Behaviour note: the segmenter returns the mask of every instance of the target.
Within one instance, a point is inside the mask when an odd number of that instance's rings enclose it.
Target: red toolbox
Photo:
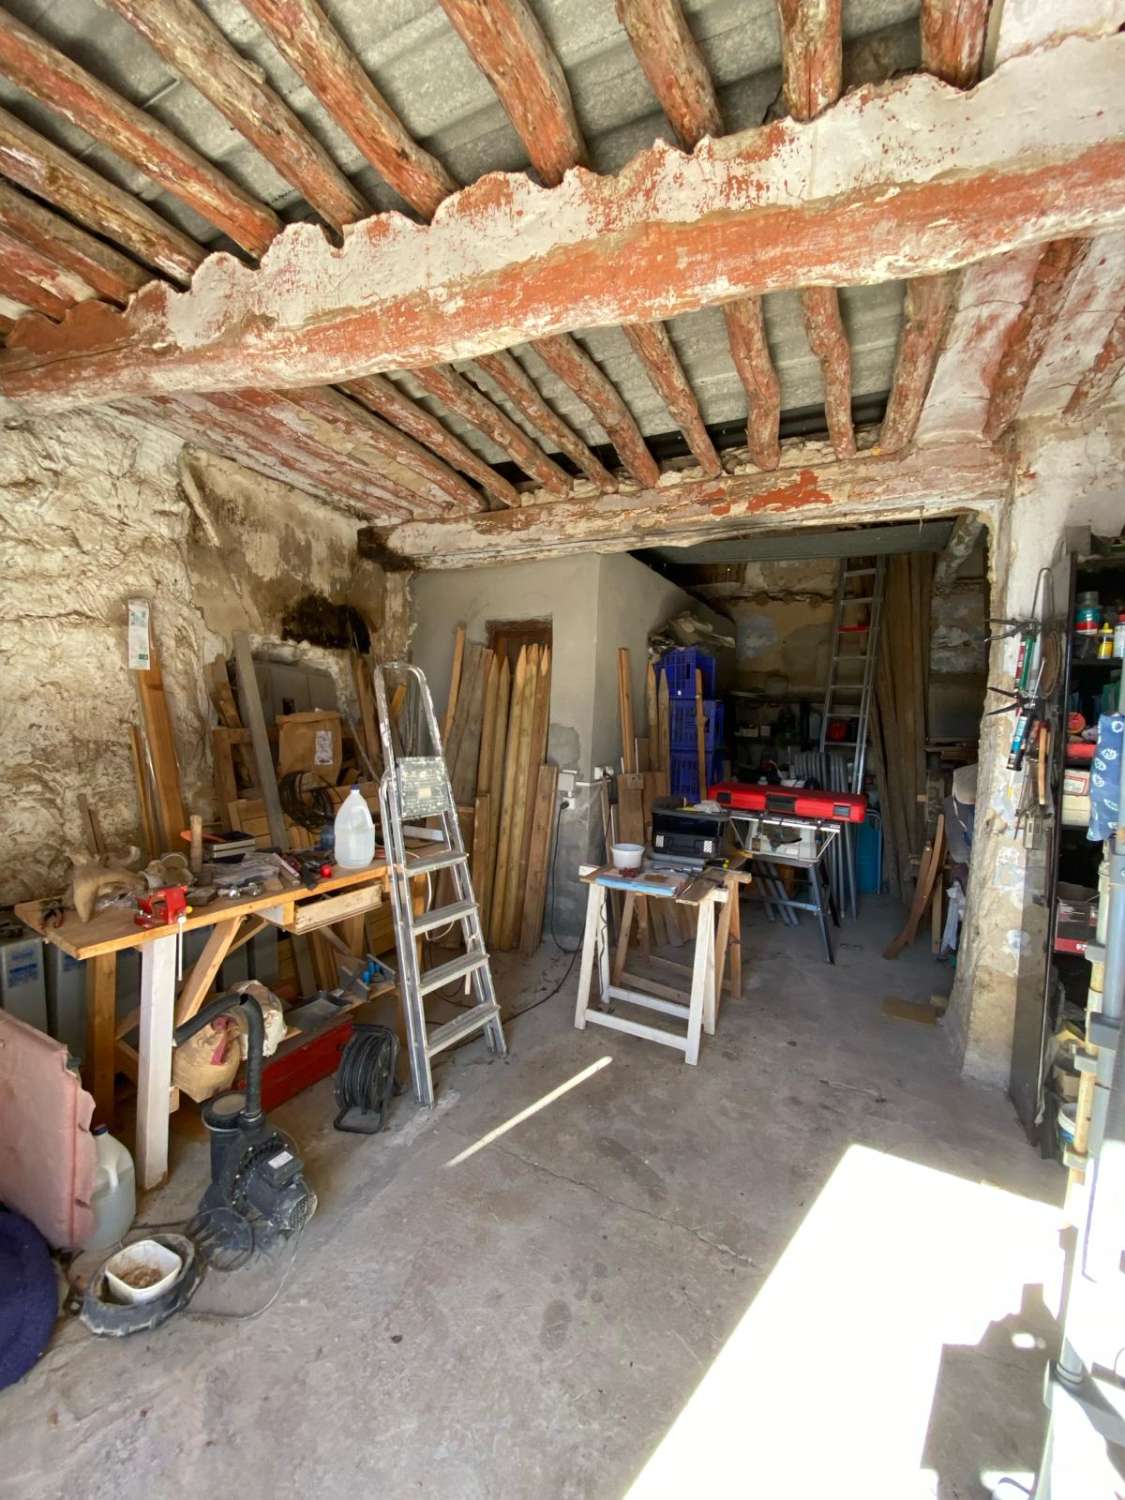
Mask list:
[[[859,824],[865,821],[868,802],[866,796],[804,788],[742,783],[727,781],[709,787],[709,797],[732,810]]]

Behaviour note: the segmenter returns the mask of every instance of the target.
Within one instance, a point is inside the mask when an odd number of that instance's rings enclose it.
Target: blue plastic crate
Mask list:
[[[671,751],[676,752],[696,752],[695,700],[691,699],[670,700],[669,730]],[[724,706],[721,700],[711,700],[703,699],[703,708],[706,726],[705,739],[707,753],[712,754],[723,737]]]
[[[673,752],[670,757],[669,772],[669,791],[671,795],[688,797],[694,801],[699,797],[699,784],[697,766],[697,757],[694,752],[681,754]],[[709,785],[722,779],[721,756],[716,753],[709,756],[708,779]]]
[[[716,691],[716,661],[714,656],[697,648],[678,648],[664,653],[661,664],[668,682],[669,695],[671,699],[695,697],[695,673],[697,669],[701,672],[704,698],[714,698]]]

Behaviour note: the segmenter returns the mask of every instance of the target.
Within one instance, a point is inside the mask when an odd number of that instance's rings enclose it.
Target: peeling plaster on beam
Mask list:
[[[943,271],[1018,247],[1125,222],[1125,35],[1090,41],[1080,37],[1012,62],[967,94],[920,74],[854,91],[809,124],[782,121],[700,146],[690,159],[664,144],[644,153],[614,178],[573,170],[556,190],[541,189],[522,176],[489,176],[444,202],[429,227],[386,213],[351,227],[338,251],[314,225],[289,226],[254,271],[221,254],[209,257],[186,294],[150,284],[119,315],[107,309],[78,309],[57,329],[25,319],[0,363],[0,393],[39,411],[158,390],[311,385],[475,355],[565,328],[663,318],[716,302],[792,286],[873,283]],[[1050,96],[1072,101],[1061,116],[1041,108]]]
[[[1125,303],[1125,230],[1095,236],[1088,243],[1088,252],[1073,279],[1040,358],[1029,380],[1019,412],[1019,420],[1056,414],[1066,406],[1074,390],[1097,359],[1118,314]]]

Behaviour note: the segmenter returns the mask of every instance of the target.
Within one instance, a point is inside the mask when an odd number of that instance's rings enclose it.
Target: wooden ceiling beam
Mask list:
[[[123,305],[152,275],[111,247],[0,180],[0,228],[79,278],[100,295]]]
[[[724,133],[717,94],[706,63],[688,25],[679,0],[616,0],[616,15],[629,36],[636,57],[682,146],[690,152],[704,136],[718,137]]]
[[[984,444],[958,444],[892,457],[869,451],[842,461],[833,461],[825,444],[800,441],[783,444],[782,466],[771,474],[749,471],[726,473],[714,479],[687,478],[634,492],[559,501],[435,522],[406,523],[383,533],[377,542],[386,550],[422,568],[446,568],[598,550],[674,545],[743,534],[756,525],[811,524],[842,525],[990,507],[1006,498],[1011,478],[1011,458]]]
[[[1044,248],[1037,263],[1028,297],[1010,331],[992,384],[983,435],[991,442],[1001,436],[1017,417],[1030,377],[1042,354],[1073,281],[1088,254],[1089,241],[1085,239],[1055,240]]]
[[[851,410],[851,350],[841,316],[838,294],[835,287],[814,286],[801,289],[801,300],[809,344],[821,365],[824,377],[826,415],[830,439],[839,458],[855,452],[855,439]]]
[[[5,111],[0,108],[0,173],[23,189],[56,206],[83,225],[123,246],[140,260],[181,284],[187,284],[206,254],[191,238],[173,227],[135,196],[123,191]]]
[[[64,269],[55,261],[33,246],[27,244],[0,225],[0,259],[7,268],[36,283],[58,299],[68,308],[95,295],[94,290],[77,275]]]
[[[1070,418],[1081,418],[1095,411],[1108,401],[1113,388],[1125,367],[1125,306],[1118,313],[1102,347],[1089,369],[1084,373],[1071,395],[1064,413]]]
[[[535,341],[533,347],[555,375],[569,387],[607,433],[628,473],[641,485],[655,485],[659,478],[660,469],[648,448],[638,425],[611,381],[575,339],[566,333]]]
[[[631,346],[642,362],[647,376],[675,422],[681,429],[692,453],[706,476],[713,477],[721,472],[722,466],[706,429],[700,409],[677,354],[662,323],[627,325],[623,330]]]
[[[186,294],[152,282],[120,314],[102,304],[83,303],[57,329],[30,319],[15,329],[0,363],[0,395],[45,407],[96,403],[155,390],[306,386],[474,356],[563,331],[668,317],[716,302],[801,285],[873,284],[940,273],[1027,245],[1125,224],[1125,34],[1079,38],[1015,58],[967,94],[920,74],[853,91],[810,124],[785,120],[700,146],[690,159],[663,143],[639,155],[616,177],[574,172],[556,189],[539,188],[522,174],[493,174],[454,196],[430,226],[380,214],[352,227],[338,249],[312,224],[284,229],[256,271],[222,254],[210,258]],[[1067,97],[1068,109],[1050,116],[1026,107],[1027,98]]]
[[[570,478],[529,439],[503,411],[451,366],[441,365],[409,371],[424,390],[487,436],[511,458],[529,477],[560,496],[570,489]]]
[[[567,455],[596,486],[607,491],[616,487],[613,478],[582,439],[548,405],[524,369],[508,350],[481,356],[468,368],[470,376],[475,368],[482,370],[508,398],[532,426],[549,437],[561,452]]]
[[[457,184],[441,163],[415,141],[375,86],[366,71],[315,0],[243,0],[270,37],[281,54],[346,133],[376,172],[412,207],[429,220],[443,199],[457,190]]]
[[[922,66],[926,72],[958,88],[972,88],[979,79],[991,0],[922,0],[920,13]]]
[[[278,217],[150,115],[125,100],[8,13],[0,9],[0,72],[23,90],[129,162],[256,257],[263,252],[281,227]]]
[[[342,171],[255,67],[240,55],[216,24],[193,0],[105,0],[145,38],[156,52],[179,74],[216,107],[229,122],[312,207],[336,231],[370,213],[370,209]]]
[[[519,505],[519,491],[429,413],[385,376],[377,375],[343,383],[343,389],[358,401],[443,458],[446,462],[477,481],[499,505]]]
[[[61,320],[75,299],[61,297],[16,267],[9,252],[11,244],[0,235],[0,296],[6,297],[56,322]]]
[[[570,168],[586,163],[587,153],[562,67],[526,0],[441,0],[442,7],[473,60],[490,81],[543,183],[556,186]]]
[[[723,310],[732,357],[747,397],[747,446],[752,461],[763,470],[774,470],[779,463],[780,385],[766,339],[761,298],[751,297],[725,304]]]

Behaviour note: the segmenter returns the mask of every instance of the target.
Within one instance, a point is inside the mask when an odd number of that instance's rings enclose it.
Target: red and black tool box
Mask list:
[[[708,797],[733,810],[852,823],[864,823],[868,804],[866,796],[805,788],[740,783],[730,780],[711,786]]]

